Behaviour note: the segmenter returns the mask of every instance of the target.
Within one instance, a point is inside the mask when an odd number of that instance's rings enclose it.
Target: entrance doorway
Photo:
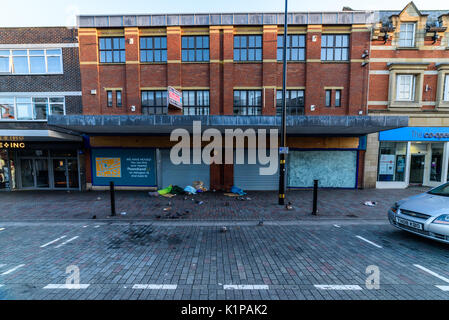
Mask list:
[[[58,189],[77,188],[79,187],[78,172],[78,167],[76,159],[64,158],[60,158],[58,159],[53,159],[53,175],[54,187]]]
[[[50,188],[49,177],[48,163],[47,159],[41,159],[31,158],[29,159],[21,159],[20,163],[21,165],[21,174],[22,188]]]
[[[424,171],[425,161],[425,155],[413,155],[412,153],[411,157],[410,172],[410,181],[408,181],[412,184],[423,184]]]

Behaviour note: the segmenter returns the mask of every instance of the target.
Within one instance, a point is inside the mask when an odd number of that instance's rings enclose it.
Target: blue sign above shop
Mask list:
[[[151,149],[105,148],[94,148],[92,151],[91,161],[92,167],[92,181],[94,186],[108,186],[111,180],[117,186],[143,186],[147,187],[156,185],[155,163],[155,150]]]
[[[379,141],[449,141],[449,127],[406,127],[402,128],[379,132]]]

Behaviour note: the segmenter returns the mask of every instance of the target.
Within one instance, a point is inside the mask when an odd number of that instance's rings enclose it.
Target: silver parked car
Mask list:
[[[390,209],[388,213],[388,217],[391,224],[396,227],[428,238],[447,243],[449,243],[449,182],[427,192],[398,201]]]

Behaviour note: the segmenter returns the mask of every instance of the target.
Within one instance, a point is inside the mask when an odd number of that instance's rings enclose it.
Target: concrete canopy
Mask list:
[[[125,115],[81,115],[61,116],[51,115],[48,120],[48,125],[57,128],[62,128],[81,133],[88,134],[168,134],[176,128],[182,128],[192,132],[193,121],[201,121],[201,129],[216,128],[222,132],[226,129],[240,128],[244,130],[248,128],[259,129],[279,129],[281,124],[281,116],[245,116],[223,115],[200,116],[168,115],[131,116]],[[404,116],[287,116],[287,133],[297,135],[361,135],[408,126],[408,117]]]

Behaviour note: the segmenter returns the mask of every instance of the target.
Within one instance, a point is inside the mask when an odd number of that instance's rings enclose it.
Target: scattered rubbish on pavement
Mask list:
[[[263,220],[259,220],[258,225],[259,226],[263,226],[264,223]]]
[[[224,227],[221,227],[221,232],[224,233],[228,231],[226,230],[228,230],[226,226],[222,226]]]
[[[96,219],[96,215],[94,215],[93,214],[92,219]]]
[[[163,208],[163,211],[170,211],[171,209],[171,207],[167,207]]]
[[[232,197],[238,197],[241,195],[234,193],[224,193],[225,196]]]
[[[122,214],[120,215],[126,215],[128,213],[124,211],[120,213]]]
[[[241,196],[245,195],[247,194],[243,191],[244,190],[240,188],[235,186],[232,186],[231,191],[231,193],[233,193],[237,194]]]
[[[367,206],[376,206],[377,204],[377,202],[375,201],[368,201],[364,202],[364,205]]]
[[[201,205],[205,202],[202,201],[196,201],[196,204]]]
[[[169,186],[163,189],[161,189],[157,191],[160,195],[164,195],[170,193],[172,189],[172,185],[169,185]]]
[[[184,189],[184,191],[188,194],[196,194],[197,190],[194,187],[190,186],[186,186]]]
[[[161,194],[161,196],[168,198],[171,198],[175,196],[175,194],[169,193],[165,194]]]
[[[237,200],[244,201],[249,201],[252,199],[249,197],[244,197],[240,196],[236,198]]]
[[[148,195],[152,197],[157,197],[161,194],[158,193],[158,191],[154,191],[152,192],[148,192]]]
[[[286,209],[289,210],[293,210],[293,207],[291,202],[288,202],[286,206]]]
[[[204,186],[204,185],[203,181],[193,181],[193,186],[197,191],[198,192],[206,192],[207,190]]]
[[[101,200],[101,197],[97,197],[97,201]]]

